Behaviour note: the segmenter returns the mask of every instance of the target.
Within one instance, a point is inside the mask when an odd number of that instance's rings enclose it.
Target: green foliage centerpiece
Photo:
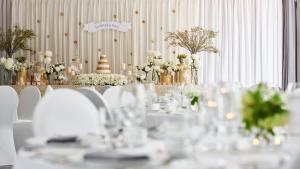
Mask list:
[[[12,58],[13,54],[20,50],[31,50],[28,45],[28,40],[29,40],[34,37],[35,37],[35,35],[32,30],[23,29],[18,26],[16,26],[14,27],[9,29],[5,32],[0,32],[0,51],[5,51],[8,57],[8,58]]]
[[[245,125],[246,130],[251,131],[255,131],[256,138],[263,137],[268,143],[270,140],[270,136],[274,136],[274,127],[281,127],[287,124],[289,117],[289,113],[286,108],[285,104],[280,93],[276,91],[270,89],[264,84],[259,84],[254,90],[250,90],[245,93],[242,98],[242,109],[243,121]]]

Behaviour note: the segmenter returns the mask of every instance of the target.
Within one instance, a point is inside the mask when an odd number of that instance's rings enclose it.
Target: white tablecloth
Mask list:
[[[295,142],[291,143],[286,143],[282,149],[278,150],[265,151],[233,152],[213,152],[199,153],[197,156],[197,166],[188,166],[187,163],[181,162],[187,159],[180,159],[174,160],[166,165],[157,165],[152,168],[159,169],[183,169],[194,168],[192,169],[206,168],[203,166],[212,166],[216,167],[218,166],[225,169],[244,169],[246,165],[253,167],[253,166],[257,169],[299,169],[299,151],[300,153],[299,145]],[[71,150],[58,151],[55,153],[56,150],[51,150],[49,149],[45,151],[40,151],[36,153],[21,150],[18,155],[14,168],[15,169],[94,169],[98,168],[105,169],[112,168],[119,169],[119,167],[109,167],[106,162],[105,165],[99,162],[95,162],[91,163],[87,161],[83,160],[78,160],[76,156],[82,155],[82,151],[70,149]],[[243,167],[238,166],[237,164],[243,164]],[[69,159],[77,159],[75,160],[67,160]],[[120,169],[124,169],[121,166]],[[119,161],[121,165],[122,163]]]
[[[26,139],[33,137],[32,126],[32,122],[28,120],[18,120],[14,125],[14,139],[16,150],[26,145]],[[173,115],[169,115],[160,113],[148,113],[146,118],[145,125],[148,127],[156,126],[162,124],[164,121],[169,120],[178,120],[182,118],[182,116],[177,114]]]
[[[241,152],[219,152],[221,151],[199,153],[197,157],[199,163],[203,166],[212,164],[216,166],[221,165],[230,166],[230,169],[236,167],[234,162],[243,163],[249,163],[254,162],[258,164],[265,165],[281,165],[280,169],[299,169],[300,163],[300,146],[298,143],[300,142],[300,138],[291,138],[287,141],[286,141],[283,147],[279,149],[273,149],[266,151],[257,151]],[[107,166],[101,166],[101,164],[92,164],[84,162],[75,162],[77,163],[61,160],[53,160],[50,156],[43,154],[38,154],[33,156],[29,155],[26,151],[21,150],[18,155],[16,161],[14,168],[17,169],[82,169],[92,169],[107,168]],[[25,145],[25,139],[32,136],[31,128],[32,126],[31,122],[20,121],[15,124],[14,128],[15,142],[17,147]],[[161,124],[165,121],[172,120],[180,120],[184,117],[179,114],[168,115],[159,113],[148,113],[146,123],[147,127],[155,126]],[[180,163],[177,161],[173,161],[172,163],[166,166],[155,167],[156,169],[160,168],[165,169],[187,169],[187,166],[180,166],[184,163]],[[74,151],[72,155],[81,153]],[[174,146],[174,149],[183,147]]]

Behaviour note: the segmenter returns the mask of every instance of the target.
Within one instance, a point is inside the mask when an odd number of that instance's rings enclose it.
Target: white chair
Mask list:
[[[15,123],[14,124],[13,128],[13,132],[15,147],[16,151],[17,151],[21,148],[25,146],[26,146],[26,140],[29,138],[33,137],[32,125],[32,121],[31,121],[20,120]]]
[[[91,133],[99,134],[98,119],[98,112],[96,108],[90,100],[80,93],[74,90],[66,89],[58,89],[44,96],[38,104],[34,112],[33,121],[33,127],[34,135],[44,137],[61,136],[79,135]]]
[[[46,88],[44,95],[46,95],[50,93],[54,90],[49,84]]]
[[[111,87],[112,86],[100,86],[102,87],[97,90],[102,94],[104,94],[105,91]]]
[[[136,103],[136,99],[133,94],[129,91],[125,90],[126,89],[122,86],[114,86],[109,88],[104,92],[103,96],[106,101],[107,101],[108,105],[111,110],[126,106],[127,105],[131,105]]]
[[[19,97],[18,116],[18,120],[32,120],[32,114],[35,107],[40,100],[41,99],[41,95],[39,90],[40,89],[35,86],[27,86],[29,87],[25,87],[20,93]]]
[[[94,89],[96,88],[88,87],[84,87],[77,89],[77,91],[86,96],[95,106],[99,111],[100,113],[100,110],[104,110],[107,114],[105,116],[106,118],[111,119],[111,115],[110,111],[108,107],[108,105],[103,97],[99,92]],[[102,117],[101,114],[100,116]]]
[[[0,86],[0,166],[5,165],[10,165],[14,164],[14,161],[16,156],[16,152],[14,144],[13,133],[13,128],[14,118],[15,120],[18,104],[18,96],[14,89],[8,86]]]

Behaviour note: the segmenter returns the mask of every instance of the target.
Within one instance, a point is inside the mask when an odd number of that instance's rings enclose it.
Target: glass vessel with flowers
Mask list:
[[[179,54],[177,57],[178,61],[179,59],[178,70],[176,74],[176,83],[179,84],[187,84],[191,83],[191,72],[188,65],[186,65],[185,60],[187,57],[187,55],[185,54]]]
[[[249,90],[242,96],[242,111],[243,121],[245,125],[245,129],[253,133],[257,139],[263,138],[268,144],[275,134],[274,128],[278,127],[282,127],[286,125],[288,121],[289,117],[289,113],[286,107],[286,104],[280,92],[272,90],[266,84],[260,83],[255,89]]]
[[[170,61],[166,61],[162,63],[160,67],[161,68],[160,77],[160,83],[163,85],[169,85],[174,83],[174,80],[175,74],[178,70],[178,67],[176,63]]]
[[[184,48],[190,52],[191,56],[195,56],[198,53],[203,52],[207,52],[218,53],[218,49],[214,46],[213,40],[216,36],[216,32],[198,27],[195,27],[188,30],[173,32],[168,32],[167,34],[166,41],[168,41],[170,46],[176,46]],[[191,66],[192,76],[194,80],[193,81],[194,84],[198,84],[199,59],[195,57],[191,57],[193,62]]]
[[[157,51],[149,51],[147,55],[147,64],[146,64],[142,66],[138,66],[136,67],[137,71],[137,80],[141,82],[146,82],[155,83],[155,84],[159,83],[160,75],[160,65],[162,61],[162,59],[161,54]]]
[[[51,68],[54,74],[54,80],[56,84],[62,84],[64,79],[65,79],[65,68],[64,64],[60,63],[56,64],[51,65]]]

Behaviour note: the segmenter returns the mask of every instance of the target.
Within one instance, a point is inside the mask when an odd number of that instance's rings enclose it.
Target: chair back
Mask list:
[[[115,109],[129,105],[135,104],[136,103],[136,99],[132,93],[126,90],[125,89],[123,86],[114,86],[109,88],[104,92],[103,96],[104,98],[107,102],[110,109]]]
[[[18,103],[18,96],[14,89],[8,86],[0,86],[0,166],[3,165],[10,165],[14,164],[15,156],[16,158],[16,153],[13,136],[13,124],[15,120],[17,111]]]
[[[91,133],[99,134],[98,119],[98,112],[96,108],[92,102],[86,97],[80,93],[74,90],[68,89],[57,89],[43,97],[36,107],[34,112],[33,123],[33,130],[35,136],[44,136],[49,137],[59,135],[63,135],[67,136],[74,135],[79,135]]]
[[[50,93],[54,90],[49,84],[46,88],[44,95],[46,95]]]
[[[41,99],[41,95],[39,90],[40,89],[35,86],[27,86],[29,87],[25,87],[20,93],[19,97],[18,116],[18,120],[32,120],[32,115],[35,107],[40,100]]]
[[[99,111],[100,112],[100,110],[103,110],[106,112],[105,118],[106,116],[109,120],[111,118],[111,114],[107,103],[103,97],[99,92],[94,89],[96,88],[87,87],[83,87],[76,90],[88,98],[95,106]],[[102,115],[99,116],[102,117]],[[101,112],[102,113],[103,111]]]

